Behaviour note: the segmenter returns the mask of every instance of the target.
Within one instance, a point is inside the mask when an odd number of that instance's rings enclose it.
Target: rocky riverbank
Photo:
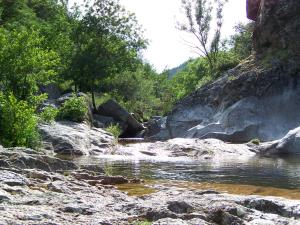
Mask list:
[[[209,190],[182,188],[155,185],[156,193],[143,196],[129,196],[117,189],[112,185],[128,183],[138,183],[143,181],[136,179],[129,179],[119,176],[115,177],[105,175],[103,169],[96,165],[77,165],[71,161],[65,161],[42,152],[36,152],[30,149],[6,149],[0,148],[0,224],[111,224],[134,224],[138,221],[149,221],[153,224],[168,224],[177,225],[189,224],[193,225],[206,224],[216,225],[223,224],[300,224],[300,201],[296,201],[273,197],[245,196],[231,195]]]
[[[255,23],[253,37],[253,54],[248,58],[244,60],[236,67],[226,72],[218,79],[203,86],[179,101],[168,115],[163,119],[150,123],[149,131],[147,135],[153,139],[163,140],[180,137],[187,138],[215,138],[225,141],[240,143],[244,143],[256,138],[262,141],[272,141],[283,138],[288,132],[300,126],[299,113],[300,72],[299,63],[300,52],[299,31],[300,24],[297,15],[300,9],[300,1],[292,0],[278,0],[276,1],[247,1],[251,4],[260,5],[256,10],[257,17]]]

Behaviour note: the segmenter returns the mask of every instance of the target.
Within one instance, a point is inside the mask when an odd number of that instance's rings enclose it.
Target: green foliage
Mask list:
[[[240,60],[240,57],[234,51],[230,50],[228,51],[219,51],[218,55],[217,53],[217,59],[218,57],[217,64],[216,62],[214,73],[212,78],[215,79],[219,77],[225,72],[235,67],[239,64]]]
[[[215,65],[213,74],[211,73],[209,64],[205,57],[201,57],[197,59],[193,60],[189,60],[185,68],[173,76],[173,78],[168,81],[170,86],[168,87],[172,90],[167,93],[169,96],[171,91],[173,95],[168,101],[172,101],[172,106],[175,102],[191,93],[197,89],[214,80],[222,75],[227,70],[235,67],[239,62],[238,56],[234,52],[230,51],[219,51],[216,57],[218,58]]]
[[[121,135],[122,131],[119,125],[117,124],[110,124],[109,126],[105,128],[106,131],[110,133],[116,138],[117,138]]]
[[[160,101],[158,95],[159,94],[157,88],[160,84],[155,80],[158,78],[158,74],[152,69],[150,65],[144,64],[146,65],[140,64],[135,71],[125,71],[121,73],[116,74],[115,76],[111,76],[104,80],[102,86],[101,91],[109,94],[110,98],[116,99],[123,107],[139,116],[141,120],[146,119],[150,117],[154,114],[160,114],[158,107],[159,107]]]
[[[94,109],[96,107],[94,95],[96,88],[104,78],[124,71],[133,69],[137,61],[139,51],[146,47],[146,41],[143,39],[141,30],[136,20],[134,15],[128,13],[117,1],[111,0],[95,0],[91,6],[87,6],[86,12],[78,23],[75,32],[74,41],[76,47],[72,59],[71,68],[69,76],[81,90],[91,91]]]
[[[64,170],[63,175],[67,177],[70,176],[70,171],[65,171]]]
[[[39,33],[35,31],[22,28],[10,31],[0,28],[0,83],[3,88],[2,90],[7,93],[11,92],[17,99],[26,100],[35,93],[37,92],[39,83],[48,84],[56,75],[55,67],[59,59],[58,55],[54,52],[43,48],[42,43],[43,39],[39,37]]]
[[[108,101],[109,100],[115,98],[109,93],[105,93],[101,94],[99,93],[95,93],[95,102],[97,106],[98,104],[98,106]]]
[[[241,60],[246,58],[251,55],[252,49],[252,35],[254,27],[254,23],[251,23],[245,24],[240,23],[235,26],[235,34],[231,36],[227,42],[234,52]]]
[[[0,96],[0,143],[6,147],[14,147],[18,146],[35,148],[38,147],[40,138],[37,129],[37,125],[38,121],[35,112],[35,107],[29,105],[26,101],[18,100],[12,93],[5,97],[2,93]]]
[[[153,222],[145,221],[137,221],[132,224],[137,225],[151,225],[152,223]]]
[[[59,110],[53,107],[49,106],[47,107],[45,107],[42,112],[41,112],[39,116],[40,116],[41,120],[44,122],[49,123],[53,122],[57,118],[59,111]]]
[[[249,142],[256,145],[260,145],[261,141],[258,139],[253,139]]]
[[[58,117],[61,119],[64,119],[76,122],[81,122],[87,119],[88,107],[86,100],[84,97],[78,97],[74,96],[65,101],[59,111]]]

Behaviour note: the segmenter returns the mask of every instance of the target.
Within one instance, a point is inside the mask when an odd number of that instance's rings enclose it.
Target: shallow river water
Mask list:
[[[256,194],[280,196],[288,197],[294,199],[300,199],[300,156],[296,156],[279,158],[263,158],[255,157],[243,160],[242,161],[234,159],[219,162],[213,161],[202,161],[190,160],[186,161],[176,160],[168,161],[123,159],[113,157],[99,158],[81,158],[79,163],[86,163],[87,160],[92,163],[102,165],[108,175],[123,175],[129,177],[137,177],[145,180],[149,183],[156,184],[173,185],[185,187],[202,188],[211,188],[231,193],[242,194]],[[130,187],[124,185],[123,189],[130,189]]]

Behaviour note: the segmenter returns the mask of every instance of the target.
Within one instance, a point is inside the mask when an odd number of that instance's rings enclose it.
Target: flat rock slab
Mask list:
[[[24,186],[29,184],[29,180],[25,177],[19,174],[9,171],[5,170],[1,170],[0,173],[0,183],[2,183],[6,184],[10,186]]]

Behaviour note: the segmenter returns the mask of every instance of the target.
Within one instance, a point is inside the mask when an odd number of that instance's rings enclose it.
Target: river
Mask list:
[[[121,159],[120,157],[108,156],[104,158],[94,157],[82,158],[78,161],[81,163],[91,162],[102,166],[107,174],[114,175],[121,175],[129,177],[137,177],[146,180],[148,183],[157,184],[186,186],[196,188],[210,188],[237,194],[251,194],[272,195],[300,199],[300,156],[280,157],[282,158],[274,157],[267,158],[265,157],[254,157],[240,161],[233,159],[219,162],[213,161],[181,160],[164,161],[156,160]],[[133,186],[126,189],[135,188]]]

